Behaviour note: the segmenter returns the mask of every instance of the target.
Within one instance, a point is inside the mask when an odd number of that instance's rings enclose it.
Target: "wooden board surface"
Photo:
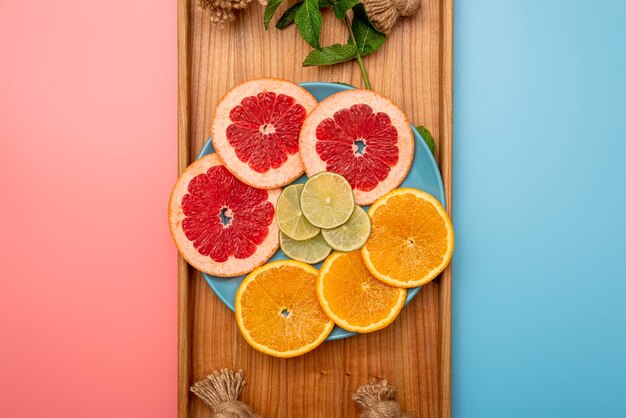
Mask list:
[[[419,418],[450,417],[451,272],[448,268],[436,281],[425,286],[391,326],[379,332],[326,343],[307,355],[292,359],[276,359],[257,352],[250,348],[239,334],[233,313],[215,296],[199,273],[180,259],[179,264],[179,417],[208,417],[211,411],[189,392],[189,386],[216,368],[244,368],[248,384],[241,397],[264,418],[356,417],[358,412],[351,398],[357,387],[373,378],[385,378],[398,387],[398,400],[410,417]],[[212,23],[206,13],[199,10],[193,0],[178,0],[179,48],[179,169],[184,169],[196,156],[209,135],[211,119],[217,101],[230,87],[249,78],[267,76],[280,77],[296,81],[338,81],[362,87],[361,75],[355,62],[326,67],[302,68],[301,63],[310,49],[297,34],[294,26],[282,31],[272,28],[266,32],[262,25],[262,7],[255,2],[233,22],[221,29]],[[414,125],[426,125],[437,140],[436,156],[443,176],[449,212],[451,208],[452,152],[452,39],[453,0],[424,0],[418,16],[399,22],[377,54],[365,58],[373,89],[389,97],[402,107]],[[324,12],[322,45],[345,41],[348,31],[328,12]]]

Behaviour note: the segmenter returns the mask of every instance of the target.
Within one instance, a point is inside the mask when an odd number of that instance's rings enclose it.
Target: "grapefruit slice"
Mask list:
[[[299,154],[299,135],[301,127],[308,113],[318,102],[308,91],[294,83],[285,80],[270,78],[250,80],[236,86],[229,91],[217,105],[212,126],[212,137],[214,148],[228,169],[243,182],[254,187],[264,189],[272,189],[286,185],[302,175],[304,171]]]
[[[303,125],[300,135],[300,153],[306,172],[309,177],[323,171],[335,172],[346,178],[354,190],[355,202],[359,205],[369,205],[382,196],[399,186],[408,173],[413,159],[414,147],[414,138],[409,122],[400,108],[388,99],[373,91],[356,89],[336,93],[319,103],[310,113]]]
[[[171,234],[180,253],[186,261],[200,271],[219,277],[232,277],[248,273],[268,260],[278,250],[278,227],[274,216],[276,203],[280,194],[280,189],[272,190],[262,190],[251,187],[241,182],[228,171],[216,154],[209,154],[190,165],[182,174],[175,185],[169,203],[169,224]]]

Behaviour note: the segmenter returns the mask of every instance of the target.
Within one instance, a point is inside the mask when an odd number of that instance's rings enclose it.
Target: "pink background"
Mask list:
[[[0,418],[26,417],[174,417],[176,412],[176,253],[169,237],[166,219],[167,198],[176,176],[176,1],[112,0],[101,2],[70,0],[42,1],[0,1],[0,183],[1,190],[0,243]]]

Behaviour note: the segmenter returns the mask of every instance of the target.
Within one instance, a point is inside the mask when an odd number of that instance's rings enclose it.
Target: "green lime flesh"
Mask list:
[[[338,174],[330,172],[321,172],[308,179],[303,188],[300,198],[300,206],[303,214],[310,223],[315,226],[324,229],[330,229],[338,227],[348,221],[354,209],[354,199],[352,188],[345,178]]]
[[[315,236],[306,240],[298,241],[292,239],[281,231],[279,239],[281,250],[289,257],[295,260],[301,261],[306,263],[313,264],[323,261],[331,253],[332,249],[324,240],[321,234]]]
[[[338,251],[347,252],[354,251],[362,247],[368,239],[371,232],[371,223],[368,214],[359,206],[355,206],[354,210],[347,222],[340,226],[332,229],[322,230],[322,235],[327,243],[334,249]]]

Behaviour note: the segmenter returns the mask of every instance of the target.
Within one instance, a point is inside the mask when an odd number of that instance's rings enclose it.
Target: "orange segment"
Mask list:
[[[436,198],[425,192],[409,188],[401,188],[387,194],[372,205],[368,212],[372,223],[372,232],[362,251],[363,258],[367,268],[376,278],[390,285],[401,287],[413,287],[420,286],[434,279],[450,262],[454,246],[454,233],[450,219],[445,210]]]
[[[378,330],[387,326],[396,318],[403,306],[406,296],[406,289],[390,286],[378,280],[372,276],[365,266],[360,251],[354,251],[349,253],[335,252],[326,260],[320,271],[317,283],[317,294],[323,310],[336,324],[349,331],[364,333]]]
[[[235,310],[238,327],[243,337],[252,347],[264,353],[278,357],[294,357],[310,351],[323,342],[333,328],[333,322],[323,313],[316,296],[316,281],[318,273],[316,269],[305,263],[291,260],[286,260],[269,263],[255,270],[244,279],[236,295]]]

